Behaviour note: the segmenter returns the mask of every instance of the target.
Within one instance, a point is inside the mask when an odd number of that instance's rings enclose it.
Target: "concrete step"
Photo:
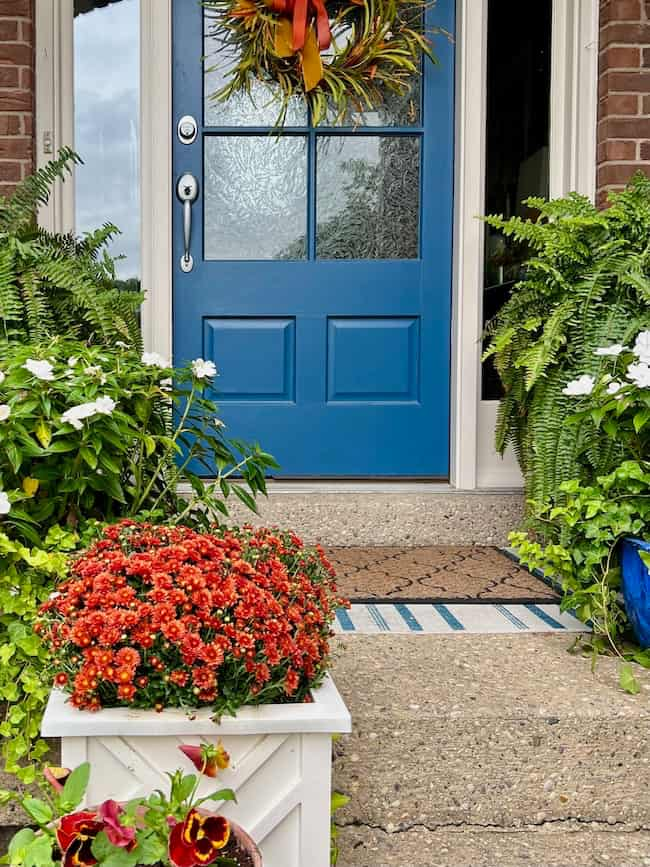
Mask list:
[[[387,834],[382,831],[360,828],[343,830],[340,840],[339,867],[444,867],[602,867],[647,867],[650,863],[650,832],[638,832],[602,831],[598,829],[554,830],[523,830],[518,832],[450,830],[429,831],[420,827],[396,834]]]
[[[523,496],[521,491],[461,491],[445,485],[385,483],[339,483],[333,484],[273,483],[269,483],[269,498],[259,500],[260,516],[253,515],[240,504],[231,502],[231,523],[250,523],[299,528],[300,535],[308,542],[320,542],[327,546],[506,545],[509,532],[521,523],[523,512]]]
[[[463,865],[650,864],[650,675],[641,671],[642,692],[633,698],[618,689],[615,662],[601,659],[593,675],[588,660],[568,654],[568,636],[404,636],[346,636],[338,641],[333,675],[353,715],[354,733],[336,744],[335,787],[352,798],[336,819],[343,827],[341,867],[369,865]],[[580,842],[586,827],[593,846],[588,850]]]

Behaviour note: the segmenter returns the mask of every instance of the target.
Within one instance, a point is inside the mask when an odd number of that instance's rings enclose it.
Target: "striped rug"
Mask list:
[[[351,609],[338,609],[334,631],[343,634],[378,634],[383,633],[406,634],[474,634],[586,632],[591,630],[568,612],[561,612],[558,604],[526,604],[416,603],[411,604],[401,603],[353,603]]]

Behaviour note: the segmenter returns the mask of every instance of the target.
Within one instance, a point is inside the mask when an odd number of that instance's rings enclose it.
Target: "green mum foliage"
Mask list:
[[[486,222],[523,245],[530,254],[522,279],[516,285],[511,296],[486,330],[491,340],[485,357],[493,356],[504,387],[496,434],[496,447],[502,454],[512,444],[524,474],[529,498],[542,502],[557,494],[562,482],[575,478],[589,478],[606,469],[598,464],[604,435],[590,420],[566,424],[575,409],[575,399],[562,393],[568,381],[583,373],[598,376],[605,361],[594,353],[596,348],[613,343],[625,344],[650,323],[650,179],[638,173],[624,191],[610,195],[610,208],[600,211],[585,197],[575,194],[559,200],[529,199],[526,203],[540,214],[536,221],[488,216]]]
[[[45,342],[58,333],[112,345],[119,338],[139,349],[141,342],[137,314],[143,297],[140,293],[120,290],[117,286],[114,264],[105,247],[120,230],[109,223],[80,239],[70,235],[57,235],[37,226],[35,218],[39,207],[47,202],[54,182],[65,178],[81,160],[72,150],[62,147],[56,159],[23,181],[10,198],[0,197],[0,356],[6,355],[9,341]]]

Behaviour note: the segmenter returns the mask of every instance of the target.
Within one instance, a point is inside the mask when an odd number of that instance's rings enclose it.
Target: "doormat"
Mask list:
[[[588,633],[590,628],[579,621],[570,612],[562,612],[558,603],[531,603],[517,604],[461,602],[457,603],[448,601],[444,603],[367,603],[353,602],[350,609],[337,609],[334,632],[341,635],[368,634],[452,635],[475,634]]]
[[[337,572],[337,580],[341,594],[358,603],[429,603],[518,604],[522,605],[559,601],[559,596],[553,588],[495,547],[487,546],[425,546],[421,547],[340,547],[328,549],[327,554]]]

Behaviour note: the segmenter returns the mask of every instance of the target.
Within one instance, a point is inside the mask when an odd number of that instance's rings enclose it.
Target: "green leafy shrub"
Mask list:
[[[0,367],[0,431],[3,447],[0,453],[0,513],[5,512],[8,532],[35,545],[53,525],[76,527],[92,519],[103,521],[144,514],[167,521],[208,524],[227,511],[224,499],[233,493],[253,510],[257,493],[265,492],[264,470],[276,463],[256,446],[227,440],[214,403],[205,396],[210,383],[211,362],[195,361],[193,367],[175,372],[154,354],[139,355],[125,348],[110,349],[57,338],[45,346],[15,346]],[[187,483],[191,493],[187,499],[178,493],[177,485]],[[213,473],[217,479],[206,484],[197,473]]]
[[[560,484],[575,477],[590,478],[586,456],[596,465],[603,442],[603,429],[590,423],[566,424],[575,407],[572,398],[562,392],[568,382],[579,374],[597,376],[606,362],[594,350],[609,343],[626,344],[635,333],[650,324],[650,179],[639,173],[625,191],[610,195],[611,208],[599,212],[587,198],[575,194],[553,201],[532,198],[526,203],[540,212],[537,221],[487,216],[486,222],[525,245],[531,255],[522,278],[509,299],[487,329],[491,340],[486,356],[493,356],[505,390],[499,412],[495,445],[501,453],[510,443],[514,448],[524,474],[528,496],[538,502],[561,495]]]
[[[49,679],[45,674],[50,663],[49,655],[34,630],[38,610],[47,599],[56,580],[64,578],[67,573],[67,559],[64,549],[75,546],[77,539],[73,535],[54,531],[40,543],[42,547],[30,549],[0,531],[0,700],[4,705],[4,717],[0,725],[6,769],[25,783],[31,783],[35,778],[35,763],[46,753],[48,747],[39,737],[41,715],[50,690]]]
[[[56,159],[22,182],[10,198],[0,198],[0,358],[7,353],[9,341],[38,342],[60,335],[74,336],[112,345],[116,339],[122,339],[138,349],[142,346],[137,314],[143,297],[139,292],[119,291],[113,261],[106,251],[106,246],[119,230],[109,223],[81,239],[68,235],[55,235],[36,225],[35,215],[39,206],[47,202],[52,185],[58,179],[63,179],[81,159],[72,151],[63,147]]]
[[[576,479],[561,484],[558,498],[534,509],[533,527],[543,535],[544,540],[523,531],[511,534],[510,539],[524,564],[542,570],[559,581],[565,593],[562,602],[563,610],[574,609],[577,616],[592,625],[594,636],[582,644],[594,653],[613,653],[626,661],[633,660],[650,668],[650,653],[640,651],[633,642],[621,595],[621,579],[617,547],[621,539],[627,536],[645,535],[650,524],[650,462],[626,461],[610,474],[599,477],[589,486]],[[637,692],[638,688],[629,664],[621,668],[621,683],[628,691]]]

